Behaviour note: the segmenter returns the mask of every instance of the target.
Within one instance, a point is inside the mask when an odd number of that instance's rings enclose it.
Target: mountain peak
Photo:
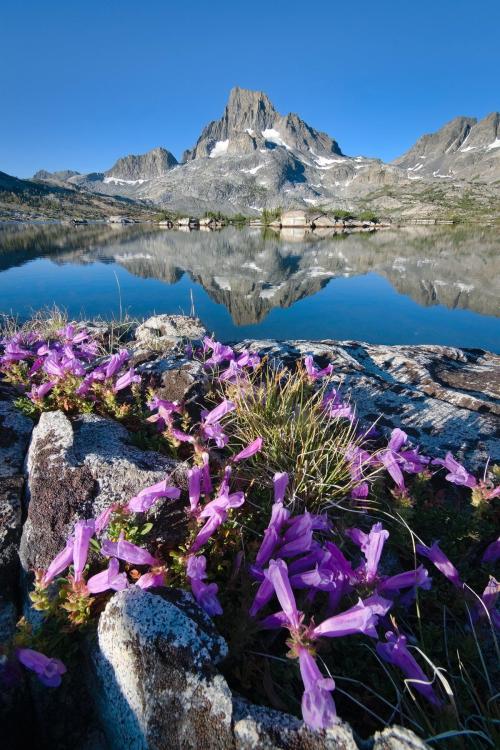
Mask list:
[[[164,176],[168,171],[178,164],[177,160],[169,151],[162,147],[157,147],[152,149],[144,154],[136,155],[130,155],[118,159],[111,169],[105,172],[105,181],[110,181],[115,180],[127,182],[138,182]]]
[[[240,130],[244,130],[246,126],[258,129],[265,129],[272,121],[276,117],[277,113],[268,96],[263,91],[255,91],[238,87],[234,87],[230,92],[228,101],[225,111],[228,117],[228,124],[230,123],[233,128]]]
[[[230,90],[229,98],[221,118],[211,122],[204,128],[194,148],[185,152],[183,162],[199,158],[219,156],[228,152],[232,155],[242,154],[267,147],[270,143],[272,147],[281,146],[290,151],[311,151],[323,157],[333,154],[342,155],[338,144],[325,133],[321,133],[308,125],[295,114],[281,115],[277,112],[269,98],[264,92],[235,87]]]

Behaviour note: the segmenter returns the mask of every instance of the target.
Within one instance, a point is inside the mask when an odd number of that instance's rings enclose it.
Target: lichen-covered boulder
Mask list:
[[[168,351],[185,339],[198,340],[203,338],[207,331],[199,319],[181,315],[170,315],[164,314],[150,317],[138,326],[135,332],[135,344],[134,348],[139,350]]]
[[[290,715],[236,698],[233,702],[233,724],[236,750],[304,750],[359,750],[349,725],[341,723],[324,732],[315,732],[310,729],[300,720]]]
[[[410,730],[396,725],[387,728],[380,732],[375,732],[374,739],[373,750],[428,750],[429,746],[421,739]]]
[[[92,650],[90,656],[91,668],[90,685],[99,717],[111,750],[185,750],[202,748],[206,750],[229,750],[234,747],[231,725],[232,713],[232,697],[226,682],[214,667],[226,653],[226,644],[216,631],[210,620],[194,603],[189,594],[167,590],[143,591],[138,587],[114,595],[101,616],[98,629],[98,647]]]
[[[62,547],[76,520],[95,516],[114,502],[125,502],[142,489],[163,479],[168,475],[182,474],[180,463],[154,452],[141,450],[131,444],[131,436],[123,426],[111,420],[93,415],[84,415],[72,422],[61,412],[47,412],[42,415],[33,433],[27,460],[29,504],[27,518],[23,529],[20,551],[21,562],[25,571],[46,566]],[[175,514],[175,520],[163,525],[176,529],[184,516],[182,507],[168,500],[166,505],[161,499],[158,504],[165,507],[165,512]]]
[[[19,565],[18,548],[22,527],[22,496],[24,483],[23,464],[33,424],[31,420],[24,416],[12,403],[12,398],[15,394],[4,384],[0,384],[0,604],[2,598],[10,595],[16,586]]]

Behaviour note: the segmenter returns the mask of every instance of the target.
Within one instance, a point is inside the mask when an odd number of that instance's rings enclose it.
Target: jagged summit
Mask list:
[[[425,176],[446,179],[456,178],[492,182],[500,177],[500,113],[494,112],[479,121],[473,117],[457,117],[447,123],[436,132],[422,136],[406,153],[394,160],[394,164],[407,170],[412,179]]]
[[[211,122],[205,127],[193,149],[186,151],[183,156],[184,162],[199,158],[214,157],[227,153],[241,152],[246,153],[265,147],[267,143],[287,147],[290,151],[309,152],[321,157],[327,157],[332,154],[341,155],[341,151],[337,143],[326,134],[318,131],[308,125],[297,115],[292,113],[283,116],[278,113],[267,95],[263,92],[234,87],[231,91],[222,118]]]
[[[164,208],[198,214],[208,210],[257,214],[276,207],[310,209],[329,208],[369,210],[385,215],[413,217],[447,217],[463,211],[464,196],[468,205],[494,214],[497,210],[500,187],[500,116],[496,111],[479,121],[472,117],[456,117],[436,132],[422,136],[407,152],[390,164],[361,156],[351,157],[344,155],[335,139],[311,126],[296,113],[280,114],[264,92],[235,87],[231,91],[222,116],[206,125],[192,149],[186,151],[181,165],[165,148],[156,148],[145,154],[126,156],[105,172],[80,175],[69,172],[37,173],[37,179],[82,188],[86,191],[148,202]]]
[[[165,175],[168,171],[178,164],[177,160],[172,153],[162,147],[157,147],[144,154],[138,155],[128,155],[117,160],[113,167],[104,173],[104,181],[109,182],[113,181],[136,182],[144,181],[161,177]]]

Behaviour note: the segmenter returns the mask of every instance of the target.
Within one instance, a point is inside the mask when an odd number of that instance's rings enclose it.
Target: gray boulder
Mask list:
[[[234,747],[231,728],[232,706],[231,693],[223,677],[215,669],[215,665],[227,654],[226,644],[216,632],[209,618],[197,608],[190,596],[181,592],[175,593],[173,601],[168,601],[157,593],[134,588],[116,594],[109,602],[100,619],[98,631],[98,646],[90,655],[91,671],[90,682],[98,716],[104,729],[111,750],[167,750],[197,748],[224,750]]]
[[[140,351],[148,350],[157,352],[170,350],[185,339],[198,340],[204,337],[207,332],[199,319],[181,315],[169,315],[165,314],[150,317],[138,326],[135,332],[136,344],[135,348]]]
[[[22,496],[24,483],[23,470],[24,459],[33,425],[32,421],[23,415],[12,403],[13,391],[4,384],[0,383],[0,606],[2,598],[12,594],[17,582],[19,561],[17,550],[22,531]]]
[[[77,519],[94,517],[112,503],[126,501],[143,488],[159,481],[177,470],[176,476],[180,481],[183,474],[177,461],[151,451],[142,451],[131,444],[131,436],[123,426],[111,420],[93,415],[84,415],[72,422],[61,412],[47,412],[42,415],[34,431],[27,458],[29,503],[27,517],[23,530],[20,551],[21,562],[25,571],[39,567],[45,567],[61,548]],[[166,512],[182,518],[182,509],[175,503],[162,504]],[[179,528],[172,520],[172,529]]]

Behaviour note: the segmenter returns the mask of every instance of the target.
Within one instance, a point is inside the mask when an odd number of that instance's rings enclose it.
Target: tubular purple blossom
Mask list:
[[[113,503],[102,511],[95,519],[95,533],[100,535],[108,525],[112,514],[116,508],[118,504]]]
[[[115,393],[120,391],[134,383],[138,383],[141,382],[141,378],[135,371],[132,366],[126,373],[116,380],[115,384],[113,389]]]
[[[358,603],[346,611],[329,618],[316,627],[312,628],[310,632],[312,638],[325,637],[338,637],[355,634],[365,634],[373,637],[377,637],[377,632],[375,626],[378,620],[378,615],[373,611],[372,607],[368,606],[360,599]]]
[[[307,373],[311,381],[315,381],[325,376],[329,376],[333,370],[333,364],[328,364],[324,369],[319,369],[315,367],[313,358],[311,355],[307,355],[304,359],[304,365]]]
[[[251,617],[255,617],[262,608],[272,599],[274,592],[274,587],[267,575],[264,576],[255,595],[254,599],[250,608],[249,613]]]
[[[199,467],[195,467],[188,470],[188,491],[190,504],[190,508],[192,512],[196,511],[198,507],[201,493],[201,483],[203,470]]]
[[[58,687],[62,681],[62,676],[67,670],[65,666],[61,660],[47,657],[43,653],[30,649],[21,648],[16,651],[19,662],[28,669],[36,674],[41,683],[47,687]]]
[[[466,486],[473,489],[477,484],[476,478],[472,475],[468,473],[464,466],[457,462],[454,458],[450,451],[445,455],[445,459],[434,459],[432,462],[433,465],[440,465],[447,469],[448,473],[445,477],[447,481],[456,485]]]
[[[298,631],[301,619],[301,615],[297,608],[295,598],[288,577],[288,570],[285,561],[280,559],[270,561],[267,575],[274,588],[276,595],[281,606],[287,617],[290,630],[294,631]]]
[[[205,524],[198,533],[191,548],[191,553],[197,552],[208,540],[213,535],[217,529],[227,518],[227,511],[217,507],[214,507],[212,513]]]
[[[73,560],[74,568],[74,577],[76,582],[81,580],[83,570],[86,565],[90,540],[95,533],[95,522],[92,518],[88,520],[81,520],[77,522],[75,526],[74,537]]]
[[[156,568],[145,573],[137,580],[135,585],[143,589],[165,586],[165,570],[162,568]]]
[[[398,635],[390,631],[386,635],[387,642],[383,643],[379,642],[376,647],[377,652],[381,658],[399,668],[405,676],[409,684],[425,697],[429,702],[437,707],[441,706],[441,702],[437,697],[429,680],[406,646],[407,640],[404,635]]]
[[[261,450],[263,442],[263,438],[258,437],[245,448],[236,455],[231,458],[232,462],[237,462],[251,457]]]
[[[206,569],[206,558],[203,556],[196,557],[192,555],[188,557],[186,569],[187,576],[190,582],[193,594],[196,600],[205,612],[211,616],[220,615],[224,612],[217,597],[218,587],[215,583],[207,584],[203,581],[207,578]]]
[[[273,479],[274,495],[274,499],[275,503],[283,503],[286,491],[289,481],[289,475],[285,472],[280,473],[275,473]]]
[[[132,543],[122,538],[115,543],[108,539],[104,540],[101,546],[101,555],[108,557],[116,557],[132,564],[157,566],[158,562],[147,550]]]
[[[31,390],[28,394],[29,398],[33,401],[38,401],[44,398],[52,389],[56,385],[56,381],[48,381],[38,386],[33,386]]]
[[[115,558],[111,558],[107,569],[89,578],[87,582],[87,590],[92,594],[98,594],[110,590],[121,591],[128,587],[128,582],[126,574],[119,572],[119,561]]]
[[[463,585],[457,570],[448,558],[440,548],[437,542],[436,542],[430,547],[420,544],[416,546],[417,553],[429,559],[442,574],[456,587],[461,589]]]
[[[489,544],[484,553],[481,559],[482,563],[493,563],[500,559],[500,536],[498,539]]]
[[[397,592],[402,588],[417,586],[425,590],[431,589],[431,580],[424,566],[420,565],[417,569],[400,573],[385,579],[378,586],[378,591],[382,593]]]
[[[352,529],[346,530],[346,535],[353,541],[360,546],[366,561],[363,567],[363,576],[366,582],[370,583],[374,581],[377,575],[378,566],[385,542],[389,536],[389,532],[383,528],[381,523],[375,523],[367,535],[359,529]]]
[[[203,415],[203,421],[204,425],[212,425],[219,422],[222,417],[236,408],[235,403],[229,400],[225,399],[216,407],[209,412],[207,412]]]
[[[112,355],[107,363],[105,367],[105,377],[110,378],[114,376],[121,368],[125,362],[129,359],[129,352],[125,350],[121,350],[117,353]]]
[[[134,497],[130,500],[126,507],[129,511],[136,512],[147,512],[159,498],[164,497],[171,499],[179,499],[181,493],[179,488],[167,485],[167,478],[153,485],[142,490]]]
[[[42,579],[42,584],[47,585],[52,582],[52,580],[66,570],[73,561],[73,554],[74,542],[73,537],[71,537],[62,551],[58,553],[51,563]]]
[[[304,691],[302,699],[302,713],[305,723],[314,730],[327,729],[337,723],[337,718],[335,704],[331,694],[335,687],[333,679],[323,677],[312,654],[303,646],[297,646],[301,676],[304,686]]]

